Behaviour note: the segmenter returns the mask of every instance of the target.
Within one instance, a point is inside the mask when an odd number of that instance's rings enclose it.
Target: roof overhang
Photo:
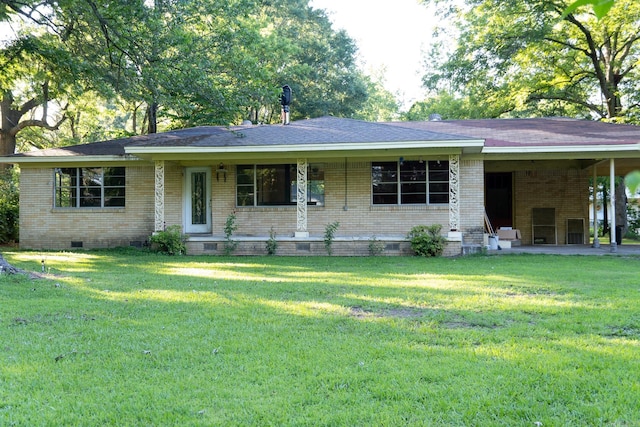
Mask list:
[[[37,156],[21,155],[19,156],[10,156],[0,157],[0,163],[27,165],[46,165],[53,164],[57,165],[62,164],[89,164],[94,165],[102,163],[123,163],[138,162],[143,161],[139,158],[131,155],[121,156],[98,155],[86,156]]]
[[[415,154],[439,154],[480,153],[484,144],[484,140],[466,140],[422,141],[382,142],[358,143],[331,143],[264,145],[241,145],[204,147],[194,146],[182,147],[130,146],[125,148],[126,152],[137,157],[150,160],[196,160],[201,159],[205,156],[228,159],[235,158],[247,159],[256,158],[268,158],[297,157],[322,158],[362,156],[379,156],[410,153]]]
[[[636,158],[640,159],[640,143],[634,143],[632,144],[592,145],[571,145],[549,146],[551,145],[537,146],[499,147],[491,146],[482,148],[482,157],[485,160],[537,160],[570,159],[607,158]]]

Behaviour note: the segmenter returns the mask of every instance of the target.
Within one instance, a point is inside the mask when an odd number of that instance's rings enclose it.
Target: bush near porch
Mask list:
[[[44,258],[47,278],[33,281],[18,275],[0,275],[0,382],[0,425],[331,425],[634,425],[640,416],[637,398],[640,387],[639,258],[521,255],[448,258],[393,257],[347,258],[335,257],[170,257],[124,250],[67,253],[10,251],[3,254],[14,266],[39,272]]]

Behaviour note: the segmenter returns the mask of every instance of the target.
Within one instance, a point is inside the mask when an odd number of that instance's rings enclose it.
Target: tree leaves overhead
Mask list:
[[[425,86],[437,92],[446,91],[454,95],[482,100],[478,108],[504,116],[560,115],[632,121],[638,118],[638,71],[640,28],[640,2],[633,0],[619,0],[601,20],[588,13],[562,15],[566,5],[562,2],[547,0],[516,1],[496,0],[467,0],[461,9],[447,8],[448,21],[454,25],[456,43],[451,52],[437,50],[426,60],[427,72],[424,78]],[[424,3],[451,6],[452,2],[433,0]]]
[[[307,0],[115,0],[107,2],[92,0],[3,1],[0,20],[21,30],[0,45],[0,90],[10,95],[4,105],[16,114],[23,113],[17,120],[24,120],[36,113],[37,109],[22,111],[22,106],[30,99],[38,100],[33,106],[43,105],[42,86],[47,84],[49,101],[58,105],[48,119],[55,122],[66,117],[63,135],[75,142],[86,141],[118,126],[111,134],[154,132],[158,129],[210,124],[238,123],[246,119],[263,122],[276,122],[280,114],[278,96],[283,85],[288,84],[293,88],[292,119],[330,114],[349,117],[362,108],[368,97],[369,81],[358,70],[355,62],[356,46],[346,33],[333,30],[325,12],[310,8]],[[42,139],[31,129],[29,135],[34,145],[42,146]],[[102,110],[111,122],[88,117]],[[101,123],[102,131],[87,129],[88,123]],[[97,106],[100,102],[118,114],[106,114],[107,109]],[[7,143],[1,154],[13,152]],[[3,128],[3,136],[16,131]]]

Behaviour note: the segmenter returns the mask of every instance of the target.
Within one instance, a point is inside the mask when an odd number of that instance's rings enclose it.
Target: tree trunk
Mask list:
[[[0,127],[0,156],[10,155],[15,153],[16,141],[16,135],[12,131],[15,126],[21,118],[20,112],[15,110],[12,108],[14,99],[10,91],[4,91],[0,103],[0,113],[2,120]]]
[[[615,189],[616,195],[615,201],[616,215],[615,221],[616,223],[616,227],[622,227],[622,232],[620,237],[623,237],[626,233],[628,229],[627,208],[626,186],[623,179],[619,179]]]
[[[157,116],[158,104],[154,102],[154,103],[150,104],[147,109],[148,125],[148,134],[152,134],[157,133]]]

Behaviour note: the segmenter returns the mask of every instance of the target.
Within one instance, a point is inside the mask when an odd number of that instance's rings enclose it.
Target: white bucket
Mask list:
[[[499,239],[497,235],[490,235],[488,238],[489,249],[493,250],[497,250],[498,248],[498,241]]]

